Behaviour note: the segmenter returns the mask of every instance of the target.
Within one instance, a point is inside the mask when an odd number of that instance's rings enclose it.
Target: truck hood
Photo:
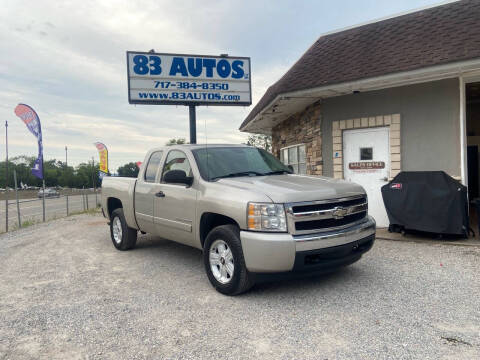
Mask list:
[[[246,177],[226,178],[218,180],[221,183],[229,186],[251,191],[262,192],[270,198],[275,203],[285,203],[332,199],[340,197],[346,197],[354,195],[365,194],[364,190],[360,185],[342,180],[335,179],[324,177],[288,174],[283,175],[259,176]]]

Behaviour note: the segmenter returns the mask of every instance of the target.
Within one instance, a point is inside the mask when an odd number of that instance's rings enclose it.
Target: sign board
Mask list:
[[[127,51],[128,91],[129,103],[133,104],[212,105],[251,105],[251,85],[250,58],[246,57],[213,56],[195,55],[168,54]]]
[[[380,169],[384,169],[385,167],[385,162],[381,161],[369,161],[367,162],[353,162],[349,163],[349,169],[354,170],[361,170]]]

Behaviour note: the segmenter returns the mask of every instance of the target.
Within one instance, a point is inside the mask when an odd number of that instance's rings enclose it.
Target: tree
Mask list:
[[[74,184],[75,182],[75,187],[79,188],[83,187],[90,188],[94,187],[92,182],[95,181],[95,187],[99,187],[101,183],[99,177],[99,167],[97,163],[95,166],[90,162],[87,163],[81,163],[77,168],[75,173],[75,177]]]
[[[248,136],[247,145],[252,146],[263,149],[270,152],[272,148],[272,140],[271,136],[262,134],[252,134]]]
[[[57,186],[82,188],[83,187],[92,188],[94,181],[97,188],[101,184],[100,179],[98,174],[99,168],[98,164],[94,166],[91,162],[79,164],[76,169],[71,166],[67,166],[64,162],[53,159],[45,161],[43,165],[45,185],[48,187],[53,187]],[[15,170],[17,174],[17,183],[19,187],[21,182],[24,185],[42,187],[42,180],[37,178],[30,172],[37,157],[30,157],[23,155],[9,159],[8,166],[9,177],[8,182],[9,187],[14,187],[14,180],[13,171]],[[5,161],[0,162],[0,187],[5,188]]]
[[[136,163],[132,162],[129,163],[119,167],[117,170],[117,172],[119,176],[128,177],[137,177],[139,172],[139,168]]]
[[[166,144],[168,146],[178,144],[178,145],[185,144],[186,144],[186,139],[184,138],[177,138],[179,139],[172,138],[174,139],[170,139]]]

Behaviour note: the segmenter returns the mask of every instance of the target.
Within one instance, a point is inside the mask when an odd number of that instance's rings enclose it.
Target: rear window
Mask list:
[[[147,182],[155,182],[156,175],[160,164],[161,158],[162,160],[163,151],[159,151],[152,153],[152,154],[149,159],[145,172],[144,176],[144,180]]]

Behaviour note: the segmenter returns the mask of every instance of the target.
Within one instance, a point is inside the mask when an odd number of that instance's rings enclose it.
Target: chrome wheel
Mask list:
[[[226,284],[230,282],[233,276],[234,272],[234,262],[233,255],[230,248],[225,241],[219,239],[214,242],[211,246],[209,252],[209,261],[211,270],[216,280],[222,284]]]
[[[119,217],[118,216],[114,218],[112,224],[112,229],[114,241],[118,244],[120,244],[122,240],[122,225]]]

